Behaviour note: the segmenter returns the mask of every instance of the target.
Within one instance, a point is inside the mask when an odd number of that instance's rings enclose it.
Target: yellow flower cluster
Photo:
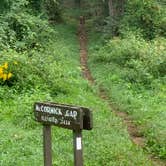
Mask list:
[[[6,61],[4,64],[0,66],[0,79],[2,79],[4,81],[8,80],[12,77],[12,73],[10,72],[8,72],[7,68],[8,70],[8,64]]]

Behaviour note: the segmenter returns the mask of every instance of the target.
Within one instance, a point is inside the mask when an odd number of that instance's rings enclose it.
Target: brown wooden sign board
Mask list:
[[[54,125],[60,127],[69,129],[74,130],[81,130],[83,129],[87,130],[91,130],[93,126],[92,123],[92,114],[90,110],[88,108],[62,104],[45,102],[36,102],[34,106],[34,108],[35,120],[42,123],[46,125]]]
[[[56,126],[73,130],[73,134],[74,154],[74,165],[77,166],[83,166],[83,158],[82,137],[82,130],[91,130],[93,126],[92,119],[92,113],[88,108],[70,105],[46,102],[36,102],[34,105],[34,110],[35,120],[42,123],[43,125],[43,140],[44,160],[44,166],[52,166],[52,162],[51,139],[51,125],[55,125]]]

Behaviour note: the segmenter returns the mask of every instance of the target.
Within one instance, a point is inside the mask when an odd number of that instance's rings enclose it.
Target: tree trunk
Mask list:
[[[113,0],[108,0],[109,14],[112,18],[114,15],[114,9],[113,4],[114,4]]]
[[[117,36],[119,35],[119,29],[120,21],[122,18],[124,11],[124,5],[126,0],[108,0],[109,13],[111,26],[112,31],[112,35]]]
[[[125,0],[108,0],[109,14],[110,16],[114,18],[114,17],[123,15],[124,9]]]

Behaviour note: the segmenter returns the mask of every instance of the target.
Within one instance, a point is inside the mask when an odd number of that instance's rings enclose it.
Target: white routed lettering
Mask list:
[[[42,105],[40,111],[44,112],[43,106]]]
[[[41,115],[41,120],[45,122],[52,122],[56,124],[58,124],[58,120],[54,117],[42,116]]]
[[[57,115],[61,115],[62,117],[63,113],[62,115],[62,110],[60,108],[56,108],[47,106],[43,106],[42,104],[42,106],[36,105],[36,111],[40,111],[43,112]]]
[[[73,117],[76,121],[77,114],[77,111],[73,111]]]
[[[65,117],[71,117],[76,120],[77,115],[77,111],[67,110],[66,111]]]

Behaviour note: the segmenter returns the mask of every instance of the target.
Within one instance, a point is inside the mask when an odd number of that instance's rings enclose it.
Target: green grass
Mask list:
[[[121,111],[125,111],[129,113],[136,125],[138,125],[140,129],[140,134],[147,138],[146,146],[146,150],[163,159],[166,159],[166,122],[165,120],[166,116],[165,107],[165,103],[166,95],[165,97],[166,87],[159,79],[153,82],[152,88],[148,88],[142,84],[134,83],[130,82],[126,80],[125,75],[127,77],[126,73],[133,73],[126,66],[120,65],[121,61],[117,63],[113,61],[104,61],[96,60],[96,56],[104,57],[104,51],[107,52],[106,48],[102,48],[102,46],[99,40],[100,36],[96,34],[94,37],[92,33],[89,50],[90,52],[89,58],[90,56],[90,62],[89,60],[90,67],[98,85],[102,84],[106,90],[109,97],[112,102],[114,102]],[[98,38],[98,43],[95,44],[96,38]],[[101,51],[99,51],[101,45]],[[111,50],[112,52],[115,50]]]
[[[0,131],[1,135],[0,144],[0,165],[5,166],[11,166],[15,165],[20,166],[27,166],[31,165],[36,166],[43,165],[42,138],[42,125],[34,121],[33,108],[34,101],[48,101],[78,105],[89,107],[93,112],[94,120],[94,127],[92,131],[83,131],[84,160],[85,166],[131,166],[129,165],[138,166],[147,166],[153,165],[143,150],[136,146],[131,142],[125,126],[123,125],[121,120],[112,113],[107,103],[97,97],[94,91],[82,77],[79,65],[79,49],[77,40],[75,34],[75,28],[65,25],[56,25],[57,38],[46,44],[46,50],[40,52],[41,57],[43,53],[46,56],[50,55],[54,57],[62,70],[62,77],[58,77],[58,81],[54,84],[59,85],[60,90],[56,88],[47,89],[51,86],[47,86],[42,82],[36,87],[18,93],[11,87],[0,86],[1,95],[0,100]],[[72,131],[56,127],[52,127],[53,161],[53,166],[69,166],[73,165],[73,158]],[[52,63],[47,66],[51,65],[51,70],[54,74],[54,67]],[[49,74],[47,79],[50,77]]]

